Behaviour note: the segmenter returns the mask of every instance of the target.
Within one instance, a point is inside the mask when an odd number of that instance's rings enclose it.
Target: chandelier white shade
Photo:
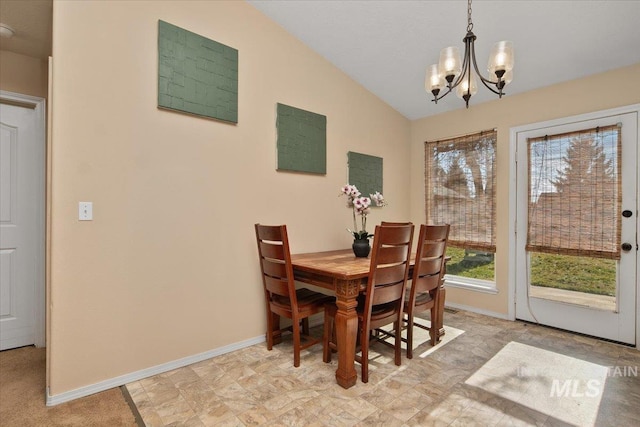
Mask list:
[[[471,18],[471,0],[468,0],[468,20],[467,33],[463,41],[465,45],[464,56],[461,60],[460,51],[456,46],[445,48],[441,51],[438,64],[434,64],[428,67],[425,80],[425,89],[432,94],[435,103],[455,89],[457,96],[465,100],[466,106],[468,108],[470,98],[477,93],[478,88],[477,77],[482,84],[501,98],[503,94],[503,88],[513,80],[514,54],[513,43],[509,41],[501,41],[494,44],[489,59],[487,67],[490,76],[486,79],[480,72],[476,61],[474,45],[476,37],[472,30],[473,26]],[[441,94],[442,89],[447,90]]]

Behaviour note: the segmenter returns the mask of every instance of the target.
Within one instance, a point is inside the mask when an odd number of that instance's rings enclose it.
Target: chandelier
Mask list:
[[[476,78],[472,73],[472,67],[482,83],[486,87],[501,98],[503,94],[504,87],[512,81],[513,75],[512,71],[514,63],[513,43],[509,41],[501,41],[493,45],[487,68],[490,74],[488,78],[483,77],[479,71],[475,55],[474,45],[476,37],[472,30],[473,26],[471,15],[471,0],[468,0],[468,8],[467,13],[468,17],[467,34],[463,40],[465,44],[464,60],[461,61],[458,47],[447,47],[441,51],[438,64],[431,65],[427,70],[425,82],[425,89],[431,92],[435,103],[447,95],[455,89],[458,97],[464,99],[468,109],[470,97],[477,93],[478,88]],[[440,95],[442,88],[446,88],[445,92]]]

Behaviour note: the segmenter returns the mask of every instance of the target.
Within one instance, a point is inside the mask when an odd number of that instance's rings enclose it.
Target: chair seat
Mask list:
[[[421,306],[429,304],[429,303],[433,302],[433,299],[430,293],[426,292],[425,293],[421,293],[417,295],[416,296],[415,302],[415,306]],[[407,311],[411,302],[407,299],[405,299],[404,304],[405,311]]]
[[[301,310],[309,306],[319,306],[320,309],[324,304],[335,300],[335,298],[306,288],[297,289],[296,291],[298,306]],[[290,308],[291,306],[290,299],[279,295],[274,295],[272,303],[284,308]]]
[[[392,303],[391,304],[387,304],[375,306],[372,307],[371,319],[370,321],[372,324],[381,319],[389,317],[392,314],[396,312],[396,305]],[[357,314],[361,314],[360,312]]]
[[[373,306],[372,309],[371,320],[374,321],[379,319],[388,317],[391,314],[395,312],[395,305],[392,303],[388,304]],[[337,306],[335,303],[335,299],[332,299],[325,304],[325,311],[331,316],[335,317],[337,310]],[[364,315],[364,302],[360,303],[360,301],[356,309],[357,316],[360,318]]]

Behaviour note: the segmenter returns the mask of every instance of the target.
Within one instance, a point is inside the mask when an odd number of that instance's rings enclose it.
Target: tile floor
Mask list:
[[[294,369],[291,344],[288,340],[268,352],[264,343],[129,384],[127,388],[147,426],[448,426],[625,426],[640,425],[640,352],[628,347],[535,325],[502,320],[463,311],[445,313],[445,325],[465,332],[431,351],[428,343],[421,344],[414,352],[414,360],[403,359],[401,368],[393,364],[392,349],[378,343],[371,347],[379,354],[370,364],[370,381],[345,390],[335,384],[336,357],[331,364],[323,364],[321,344],[303,352],[301,366]]]

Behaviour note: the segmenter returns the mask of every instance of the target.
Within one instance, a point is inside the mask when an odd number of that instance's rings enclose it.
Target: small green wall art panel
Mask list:
[[[354,152],[348,152],[348,175],[349,184],[356,186],[363,196],[369,197],[370,194],[374,194],[377,191],[383,194],[383,158]]]
[[[235,49],[163,21],[158,20],[158,107],[234,123],[238,123],[238,51]]]
[[[278,103],[276,124],[277,130],[277,170],[303,172],[317,174],[326,174],[326,116]]]

